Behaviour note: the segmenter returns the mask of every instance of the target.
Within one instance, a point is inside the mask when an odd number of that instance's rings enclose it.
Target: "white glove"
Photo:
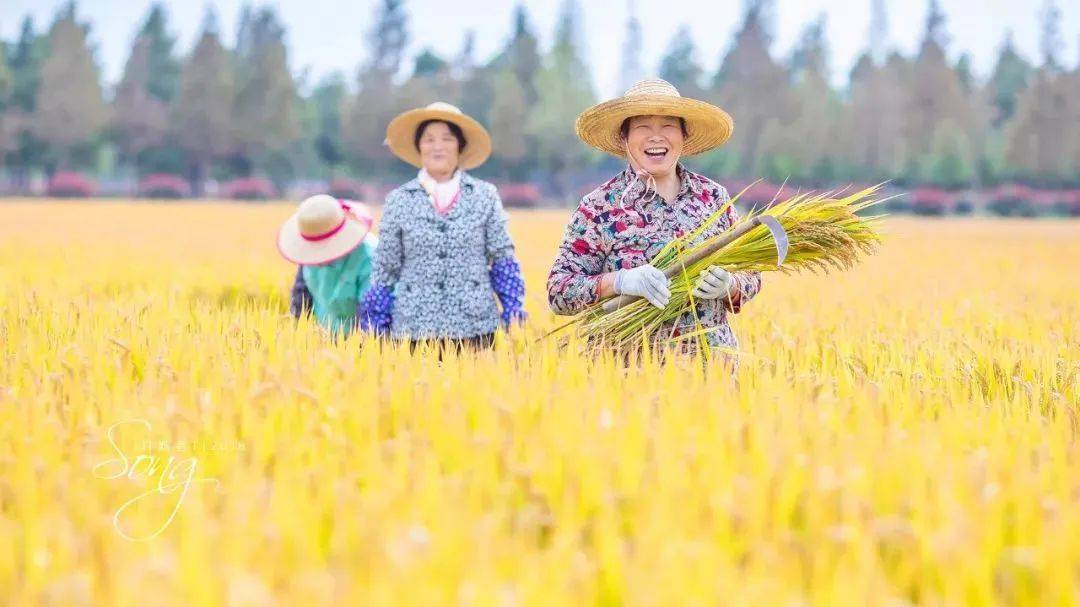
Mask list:
[[[618,270],[615,277],[614,288],[616,293],[626,295],[640,296],[645,298],[653,305],[661,309],[665,307],[670,297],[668,286],[669,280],[661,270],[651,265],[647,264],[631,269]]]
[[[696,298],[708,300],[712,300],[728,296],[730,292],[735,286],[735,281],[731,274],[722,268],[714,265],[711,265],[700,273],[699,278],[691,294]]]

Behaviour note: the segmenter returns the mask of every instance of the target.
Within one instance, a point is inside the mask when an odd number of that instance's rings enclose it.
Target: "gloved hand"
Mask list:
[[[640,296],[645,298],[653,305],[661,309],[665,307],[670,297],[670,292],[668,286],[669,280],[661,270],[648,264],[631,269],[618,270],[615,277],[614,289],[617,294]]]
[[[712,300],[728,296],[735,285],[735,281],[731,274],[719,266],[711,265],[700,273],[699,278],[691,294],[696,298],[708,300]]]

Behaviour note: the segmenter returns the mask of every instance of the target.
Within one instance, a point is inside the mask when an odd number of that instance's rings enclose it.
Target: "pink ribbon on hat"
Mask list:
[[[308,241],[315,242],[327,239],[338,233],[345,225],[352,211],[348,204],[344,200],[338,199],[338,203],[345,212],[343,218],[339,224],[330,230],[321,234],[312,236],[301,234],[302,238]]]

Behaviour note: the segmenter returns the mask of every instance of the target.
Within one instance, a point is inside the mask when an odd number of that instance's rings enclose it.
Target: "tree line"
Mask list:
[[[517,5],[507,40],[493,58],[477,59],[474,34],[466,31],[457,54],[446,58],[427,48],[414,58],[406,57],[410,36],[405,0],[379,0],[367,32],[368,56],[351,81],[338,72],[311,83],[309,73],[291,69],[283,22],[270,6],[245,6],[231,47],[225,43],[212,8],[207,12],[196,44],[185,53],[178,48],[163,5],[154,4],[138,29],[119,83],[106,87],[90,39],[91,28],[71,2],[59,10],[47,31],[39,31],[27,16],[16,40],[0,42],[0,157],[10,181],[24,189],[33,175],[71,169],[131,178],[162,172],[184,176],[197,195],[206,180],[261,174],[282,185],[299,178],[326,179],[337,176],[391,183],[409,172],[382,144],[387,123],[397,112],[441,99],[454,103],[489,127],[494,140],[494,158],[477,173],[504,181],[534,181],[550,195],[573,198],[583,185],[620,164],[583,146],[573,133],[574,118],[599,98],[582,51],[579,0],[564,0],[550,49],[542,50],[525,6]],[[1050,1],[1035,15],[1041,26],[1040,56],[1033,61],[1021,55],[1006,33],[991,77],[981,82],[972,75],[968,55],[949,61],[947,23],[937,0],[931,0],[917,53],[909,58],[884,46],[884,1],[872,0],[871,43],[852,68],[845,88],[831,86],[824,16],[807,25],[791,53],[781,57],[772,51],[772,0],[747,0],[739,25],[714,74],[704,69],[688,27],[677,30],[656,66],[645,66],[640,54],[643,26],[632,13],[626,20],[620,81],[625,85],[653,73],[673,83],[685,95],[715,102],[734,116],[737,131],[728,145],[689,162],[714,178],[783,180],[810,185],[888,180],[953,188],[1017,181],[1044,188],[1080,185],[1080,68],[1066,69],[1061,53],[1060,11]]]

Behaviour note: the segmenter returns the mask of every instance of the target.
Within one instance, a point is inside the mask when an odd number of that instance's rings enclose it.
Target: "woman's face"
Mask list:
[[[436,175],[451,175],[458,165],[459,149],[459,143],[447,124],[442,122],[432,122],[425,127],[418,142],[422,165],[429,174]]]
[[[633,117],[629,120],[626,143],[636,163],[640,164],[640,168],[653,175],[664,175],[673,171],[682,153],[685,138],[682,129],[680,120],[676,117],[670,116],[649,115]]]

